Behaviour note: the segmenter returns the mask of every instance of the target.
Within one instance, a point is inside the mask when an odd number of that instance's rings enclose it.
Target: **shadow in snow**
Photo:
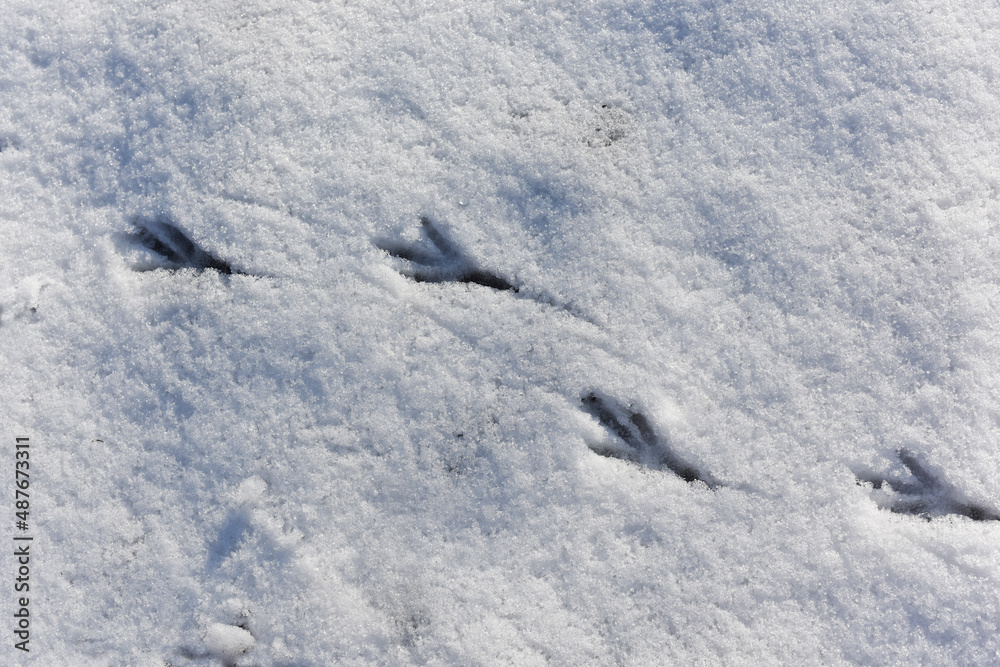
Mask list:
[[[250,527],[250,518],[245,511],[237,511],[230,516],[222,527],[218,537],[209,550],[207,568],[211,571],[216,570],[239,546]]]

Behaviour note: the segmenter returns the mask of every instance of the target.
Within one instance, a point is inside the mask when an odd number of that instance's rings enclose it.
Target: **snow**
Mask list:
[[[204,641],[209,651],[217,657],[230,662],[234,661],[253,647],[255,640],[245,629],[213,622],[206,633]]]
[[[1000,96],[1000,17],[983,3],[740,0],[481,2],[45,2],[5,1],[0,54],[0,438],[32,437],[32,653],[16,657],[33,664],[171,665],[482,664],[994,664],[999,661],[1000,365]],[[714,483],[687,482],[666,463],[680,461]],[[592,393],[608,408],[587,409]]]

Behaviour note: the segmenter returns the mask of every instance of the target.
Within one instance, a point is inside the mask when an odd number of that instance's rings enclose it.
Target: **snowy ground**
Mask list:
[[[49,2],[1,0],[0,32],[0,424],[12,521],[14,436],[32,437],[32,653],[15,652],[9,628],[0,659],[44,665],[329,665],[998,664],[1000,656],[1000,502],[1000,16],[994,3],[947,1],[650,0],[417,2]],[[14,552],[3,557],[2,607],[12,629]]]

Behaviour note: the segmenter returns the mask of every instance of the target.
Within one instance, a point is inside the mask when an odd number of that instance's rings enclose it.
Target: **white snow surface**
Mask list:
[[[1000,523],[944,511],[925,517],[898,504],[907,479],[931,476],[953,505],[1000,513],[1000,14],[996,3],[967,0],[594,0],[121,2],[3,0],[0,31],[0,430],[12,534],[14,436],[31,436],[32,653],[15,652],[9,628],[1,659],[43,665],[339,665],[996,664],[1000,661]],[[661,443],[719,484],[689,483],[669,470],[600,455],[626,446],[581,400],[592,391],[645,418]],[[381,248],[434,249],[423,216],[480,269],[520,287],[517,292],[470,283],[413,281],[411,264]],[[129,234],[143,220],[166,220],[235,272],[164,267]],[[15,594],[4,583],[3,609],[10,620]]]
[[[255,641],[251,634],[243,628],[217,623],[213,623],[206,632],[205,643],[211,653],[223,661],[234,661],[248,651],[253,645]]]

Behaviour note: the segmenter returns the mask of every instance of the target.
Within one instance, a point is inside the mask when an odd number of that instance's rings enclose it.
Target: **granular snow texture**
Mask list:
[[[998,664],[1000,656],[1000,149],[1000,12],[990,2],[749,0],[438,1],[3,2],[0,41],[0,417],[12,525],[14,436],[31,437],[31,653],[2,648],[3,659],[42,665],[331,665]],[[14,592],[0,599],[12,619]]]

